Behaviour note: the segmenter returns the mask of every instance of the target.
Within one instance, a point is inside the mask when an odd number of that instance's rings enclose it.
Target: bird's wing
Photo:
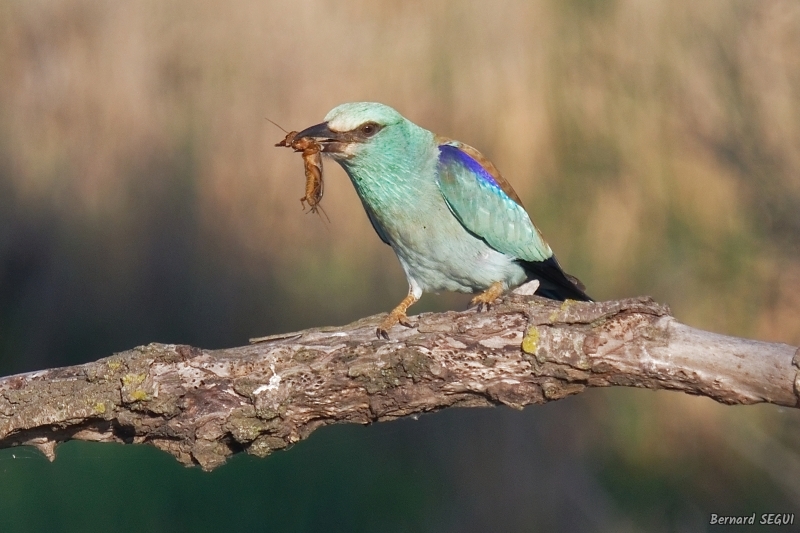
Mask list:
[[[552,251],[530,218],[518,196],[510,185],[487,159],[475,149],[457,141],[440,139],[437,178],[439,187],[450,209],[464,227],[498,251],[525,261],[544,261],[552,256]]]

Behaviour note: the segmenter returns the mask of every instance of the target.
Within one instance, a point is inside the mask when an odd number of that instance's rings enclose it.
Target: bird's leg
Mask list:
[[[496,281],[489,286],[486,290],[473,298],[470,303],[471,306],[476,306],[478,311],[482,311],[489,308],[505,290],[504,282]]]
[[[411,289],[408,294],[387,316],[379,325],[376,332],[379,339],[380,338],[389,339],[388,332],[393,326],[399,323],[407,327],[414,327],[408,320],[406,313],[407,309],[416,302],[419,298],[413,294]]]

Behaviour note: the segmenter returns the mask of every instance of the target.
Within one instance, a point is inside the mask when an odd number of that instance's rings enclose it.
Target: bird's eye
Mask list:
[[[369,137],[375,134],[380,129],[378,125],[372,122],[369,122],[362,125],[359,129],[361,133],[365,136]]]

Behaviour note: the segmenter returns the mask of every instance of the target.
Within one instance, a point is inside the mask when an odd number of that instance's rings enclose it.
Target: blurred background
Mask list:
[[[285,135],[264,117],[295,131],[319,122],[338,103],[364,100],[385,102],[427,129],[472,144],[488,156],[515,187],[567,270],[582,279],[597,300],[648,294],[670,306],[679,321],[730,335],[800,344],[800,4],[792,0],[749,2],[543,0],[349,2],[0,0],[0,375],[86,362],[153,341],[217,348],[242,345],[249,337],[347,322],[392,308],[406,293],[406,281],[392,251],[376,237],[344,172],[328,162],[323,206],[331,222],[301,211],[304,180],[300,156],[272,146]],[[797,412],[767,406],[729,407],[675,393],[608,389],[517,412],[505,408],[457,410],[367,427],[325,427],[292,449],[261,460],[243,456],[210,474],[186,468],[150,447],[67,443],[53,465],[31,449],[0,450],[0,531],[109,531],[706,531],[710,514],[795,512],[800,523],[800,418]],[[414,312],[465,308],[462,295],[426,295]]]

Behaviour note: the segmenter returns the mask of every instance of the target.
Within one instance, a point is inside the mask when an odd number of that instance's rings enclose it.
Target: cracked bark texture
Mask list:
[[[231,349],[205,350],[189,346],[150,344],[82,365],[21,374],[0,379],[0,446],[33,445],[54,460],[56,444],[71,439],[151,444],[174,455],[180,462],[212,470],[238,451],[263,456],[303,439],[321,425],[343,422],[366,424],[454,406],[470,407],[503,404],[518,408],[564,398],[590,387],[626,386],[676,390],[709,397],[725,404],[769,403],[798,407],[800,348],[730,337],[694,329],[675,320],[666,307],[644,298],[594,303],[560,302],[509,294],[488,312],[469,311],[419,315],[415,328],[394,327],[390,341],[375,338],[375,329],[383,315],[366,318],[342,327],[313,329],[269,338],[263,342]]]

